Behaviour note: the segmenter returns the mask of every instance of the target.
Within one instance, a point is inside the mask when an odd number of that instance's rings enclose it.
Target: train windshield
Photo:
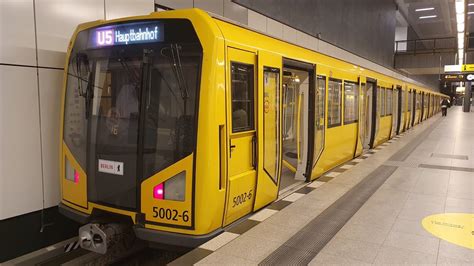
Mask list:
[[[188,21],[171,20],[122,24],[97,28],[80,32],[77,37],[69,63],[65,105],[64,128],[64,141],[74,157],[86,172],[88,177],[88,197],[90,201],[123,208],[135,209],[137,200],[137,185],[141,180],[149,177],[192,153],[195,149],[196,129],[196,110],[198,94],[200,68],[202,59],[202,49],[191,25]]]

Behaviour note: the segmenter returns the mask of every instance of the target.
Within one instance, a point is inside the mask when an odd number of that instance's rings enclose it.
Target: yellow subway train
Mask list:
[[[107,237],[104,225],[117,222],[130,224],[138,238],[151,242],[192,247],[200,244],[223,231],[225,227],[276,200],[279,194],[319,177],[324,173],[405,131],[439,112],[439,102],[444,95],[361,67],[254,31],[210,15],[198,9],[190,9],[152,13],[148,15],[105,21],[96,21],[79,25],[71,39],[66,59],[60,141],[60,161],[61,213],[83,224],[90,224],[80,229],[81,246],[95,251]]]

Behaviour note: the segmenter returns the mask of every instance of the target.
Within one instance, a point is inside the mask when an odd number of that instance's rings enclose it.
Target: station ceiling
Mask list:
[[[455,37],[457,32],[456,23],[455,0],[395,0],[396,4],[398,5],[399,11],[420,38]],[[474,31],[474,14],[468,15],[466,32]],[[474,12],[474,5],[472,6],[468,6],[467,12]],[[427,16],[432,16],[436,14],[436,17],[424,18],[420,19],[420,17]],[[474,0],[468,0],[467,3],[474,3]],[[430,9],[428,10],[415,11],[418,9]],[[399,25],[404,23],[397,19],[399,21]]]

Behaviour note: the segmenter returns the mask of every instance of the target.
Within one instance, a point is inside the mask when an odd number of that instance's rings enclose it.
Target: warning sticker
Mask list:
[[[98,171],[100,172],[117,175],[123,175],[123,170],[124,172],[123,166],[123,162],[112,161],[108,160],[99,159],[98,162]]]

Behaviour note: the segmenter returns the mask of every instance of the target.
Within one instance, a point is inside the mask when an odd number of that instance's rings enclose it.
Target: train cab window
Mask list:
[[[149,87],[146,93],[145,112],[145,118],[143,168],[144,178],[149,177],[191,154],[195,150],[196,128],[196,105],[198,96],[200,67],[201,57],[194,46],[182,45],[180,50],[182,75],[178,76],[174,74],[174,68],[166,56],[154,52],[149,70]],[[184,172],[167,182],[170,188],[167,193],[173,191],[170,187],[184,187]],[[180,194],[178,198],[165,195],[167,199],[184,200],[184,194]]]
[[[330,78],[328,84],[328,127],[335,127],[341,125],[341,104],[342,96],[341,98],[342,90],[342,81],[340,80]]]
[[[240,63],[231,63],[231,86],[232,108],[232,133],[254,130],[254,72],[253,65],[249,65]]]
[[[393,101],[393,91],[391,89],[387,89],[386,92],[386,115],[392,115]]]
[[[348,124],[353,123],[358,121],[358,98],[359,90],[358,85],[357,83],[345,81],[344,84],[344,124]]]

